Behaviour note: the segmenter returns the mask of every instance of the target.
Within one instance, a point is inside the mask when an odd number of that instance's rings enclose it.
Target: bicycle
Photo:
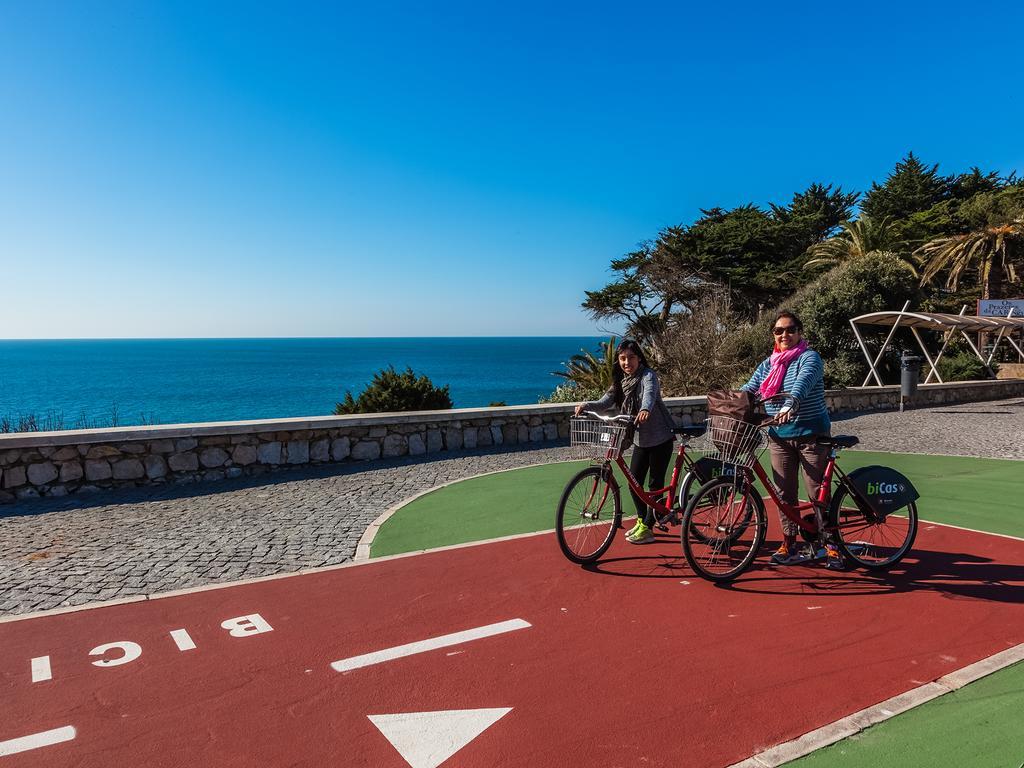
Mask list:
[[[755,478],[786,517],[798,526],[801,537],[817,550],[831,540],[846,558],[867,570],[884,570],[898,563],[910,549],[916,537],[918,517],[916,504],[919,494],[907,478],[892,468],[874,465],[853,470],[847,474],[837,464],[838,453],[859,443],[857,436],[843,435],[816,438],[818,444],[831,447],[818,496],[816,500],[789,505],[780,498],[782,494],[758,461],[768,442],[772,421],[757,424],[720,416],[708,418],[709,455],[737,468],[733,476],[712,479],[699,487],[687,504],[681,531],[682,549],[691,568],[704,579],[726,583],[744,572],[752,563],[765,538],[767,525],[764,501],[754,487]],[[830,491],[836,474],[836,493]],[[784,393],[775,397],[790,397]]]
[[[559,545],[564,555],[574,563],[585,564],[594,562],[607,551],[621,525],[622,515],[620,487],[612,469],[613,461],[621,471],[629,486],[647,505],[655,510],[657,526],[663,531],[680,516],[694,486],[710,479],[719,471],[713,459],[694,460],[687,452],[687,441],[704,434],[705,426],[686,426],[672,428],[673,434],[682,438],[668,486],[657,490],[645,491],[633,475],[622,457],[628,431],[634,419],[629,416],[606,417],[591,411],[584,411],[589,418],[573,417],[570,421],[570,441],[580,458],[592,458],[597,464],[582,470],[569,480],[561,496],[556,515],[556,529]],[[680,475],[685,467],[685,473],[680,484]]]

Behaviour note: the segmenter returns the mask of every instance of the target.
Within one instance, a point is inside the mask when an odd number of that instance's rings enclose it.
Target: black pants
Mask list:
[[[667,468],[672,455],[674,439],[669,439],[663,443],[649,448],[634,446],[630,466],[630,470],[641,487],[645,487],[645,480],[647,490],[652,490],[664,487]],[[646,525],[653,526],[655,521],[654,510],[646,505],[631,489],[630,492],[637,510],[638,519],[642,519]]]

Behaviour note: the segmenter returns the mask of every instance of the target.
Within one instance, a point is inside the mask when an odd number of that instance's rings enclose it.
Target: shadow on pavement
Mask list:
[[[823,561],[816,560],[792,566],[774,566],[767,561],[774,544],[767,542],[750,569],[731,583],[716,583],[717,588],[730,591],[806,597],[809,593],[822,597],[898,593],[926,590],[942,593],[952,599],[984,600],[1024,605],[1024,561],[998,562],[989,558],[962,552],[957,553],[914,548],[900,563],[887,571],[873,571],[852,567],[842,573],[825,569]],[[678,537],[671,534],[658,534],[655,544],[622,549],[625,545],[617,542],[608,556],[582,569],[596,574],[637,579],[702,579],[691,570],[682,553]],[[666,545],[674,545],[672,552],[666,552]]]

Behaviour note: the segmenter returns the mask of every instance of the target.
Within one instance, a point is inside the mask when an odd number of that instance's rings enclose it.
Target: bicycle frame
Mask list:
[[[693,461],[686,453],[687,446],[686,442],[682,442],[679,446],[669,485],[658,490],[645,491],[630,470],[623,457],[619,455],[614,460],[626,479],[630,489],[646,504],[655,510],[657,514],[665,515],[672,513],[672,505],[681,475],[681,469],[685,465],[688,471],[692,469]],[[667,500],[667,506],[657,501],[664,496]],[[612,459],[606,459],[604,463],[607,467]]]
[[[746,472],[748,481],[752,481],[751,474],[759,480],[772,500],[786,518],[811,535],[816,535],[822,532],[818,527],[816,514],[813,524],[804,519],[803,513],[809,511],[826,510],[831,498],[831,490],[834,474],[838,471],[841,481],[845,481],[846,475],[836,463],[838,452],[834,446],[830,451],[829,457],[822,478],[817,499],[792,505],[786,503],[781,499],[782,492],[769,477],[763,467],[757,462]],[[826,526],[823,530],[832,530],[837,526]]]

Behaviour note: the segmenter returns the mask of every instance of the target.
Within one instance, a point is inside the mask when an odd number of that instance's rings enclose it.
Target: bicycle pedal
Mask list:
[[[665,522],[657,522],[655,527],[659,530],[663,532],[668,532],[669,527]]]

